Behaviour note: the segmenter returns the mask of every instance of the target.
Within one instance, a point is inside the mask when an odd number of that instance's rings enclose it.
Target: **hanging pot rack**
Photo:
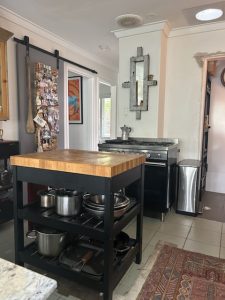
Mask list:
[[[75,62],[67,59],[59,55],[59,50],[55,50],[54,53],[48,51],[42,48],[41,48],[29,43],[29,38],[28,36],[24,36],[24,39],[22,40],[14,37],[14,41],[27,47],[27,49],[32,48],[38,51],[46,54],[56,58],[57,64],[57,70],[59,67],[59,60],[61,60],[70,64],[74,65],[78,67],[86,70],[92,73],[97,74],[97,71],[94,70],[82,65]]]

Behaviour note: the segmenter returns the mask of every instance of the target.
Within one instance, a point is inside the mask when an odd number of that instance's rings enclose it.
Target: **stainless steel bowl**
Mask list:
[[[75,216],[79,214],[81,209],[81,195],[79,192],[72,190],[60,190],[56,195],[56,213],[62,216]]]
[[[99,218],[103,218],[105,213],[105,211],[101,209],[99,209],[93,208],[85,204],[85,202],[83,202],[83,206],[86,211],[91,214]],[[126,207],[125,207],[118,209],[114,209],[114,218],[119,218],[127,211],[128,207],[127,205]]]
[[[96,207],[97,209],[102,210],[100,209],[104,210],[105,200],[105,195],[93,195],[87,194],[83,196],[85,204],[86,204],[94,208]],[[127,197],[118,193],[114,193],[114,209],[118,209],[120,208],[127,207],[130,203],[130,199]]]

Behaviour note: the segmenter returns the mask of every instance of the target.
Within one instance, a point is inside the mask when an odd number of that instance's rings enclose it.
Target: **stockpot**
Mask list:
[[[34,230],[30,231],[26,234],[27,238],[35,240],[37,244],[38,250],[38,252],[42,255],[51,257],[55,257],[59,255],[62,250],[64,249],[66,242],[66,233],[64,232],[59,232],[53,229],[43,228],[45,229]]]

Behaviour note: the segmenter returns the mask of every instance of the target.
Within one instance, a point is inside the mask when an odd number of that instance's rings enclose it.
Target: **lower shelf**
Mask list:
[[[59,262],[58,258],[51,258],[45,257],[41,255],[37,252],[37,248],[35,243],[31,243],[23,249],[25,250],[19,252],[19,259],[21,263],[26,263],[41,269],[45,270],[48,272],[56,274],[60,276],[66,277],[79,283],[84,284],[98,291],[103,291],[104,277],[105,276],[99,277],[92,276],[82,272],[78,272],[70,269]],[[113,270],[113,286],[115,287],[124,275],[134,260],[134,259],[138,252],[138,245],[135,240],[131,240],[132,246],[128,252],[123,256],[119,259]]]

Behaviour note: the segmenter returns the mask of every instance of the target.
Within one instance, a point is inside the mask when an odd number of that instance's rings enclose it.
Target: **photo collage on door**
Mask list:
[[[34,120],[36,127],[36,131],[37,151],[39,152],[52,150],[57,148],[57,135],[59,132],[59,108],[57,86],[58,74],[58,70],[49,66],[39,62],[35,64],[35,93],[36,115]]]

